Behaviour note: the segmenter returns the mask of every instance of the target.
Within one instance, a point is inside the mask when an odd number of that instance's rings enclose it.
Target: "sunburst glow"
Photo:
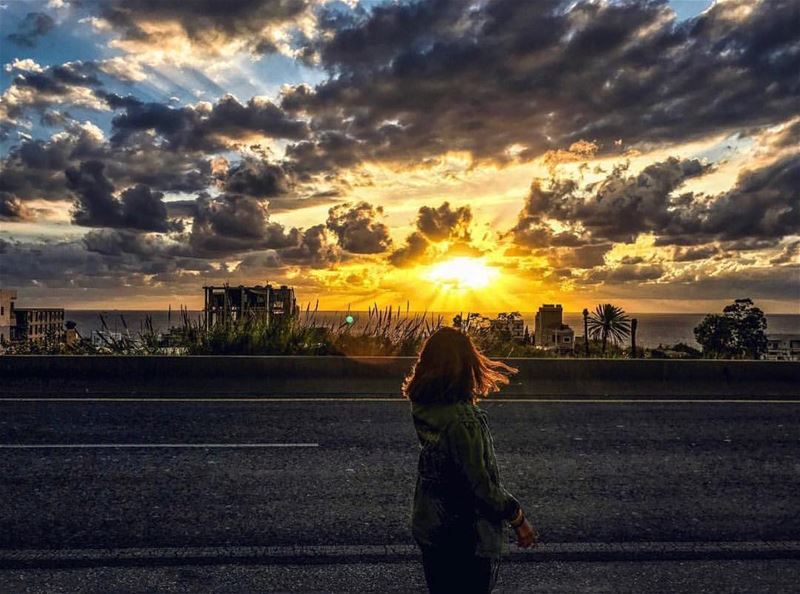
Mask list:
[[[432,266],[425,276],[430,280],[442,285],[454,288],[464,288],[469,289],[485,287],[498,276],[498,270],[484,263],[480,258],[458,257]]]

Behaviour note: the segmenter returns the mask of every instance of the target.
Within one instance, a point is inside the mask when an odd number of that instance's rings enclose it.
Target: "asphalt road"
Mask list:
[[[239,565],[126,568],[103,567],[77,570],[19,570],[0,572],[0,591],[19,594],[126,593],[188,593],[209,592],[231,594],[252,594],[256,592],[301,592],[305,593],[374,592],[384,594],[422,594],[427,592],[420,565],[412,563],[386,563],[297,566],[243,566]],[[640,594],[644,592],[679,594],[723,593],[728,594],[795,594],[800,573],[800,561],[790,560],[748,561],[713,561],[622,563],[518,563],[501,565],[495,594],[557,593]]]
[[[0,545],[1,549],[190,546],[412,544],[408,525],[418,445],[403,401],[335,401],[307,402],[264,400],[256,402],[0,402]],[[519,497],[546,542],[719,541],[800,540],[800,403],[551,403],[486,401],[504,483]],[[301,447],[271,447],[277,444],[309,444]],[[129,447],[95,447],[123,443]]]

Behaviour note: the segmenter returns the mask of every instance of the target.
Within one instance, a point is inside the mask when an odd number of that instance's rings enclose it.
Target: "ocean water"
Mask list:
[[[109,329],[116,332],[124,332],[126,323],[129,330],[134,333],[141,330],[147,317],[151,318],[155,331],[162,331],[181,324],[180,314],[173,311],[171,316],[164,310],[153,311],[115,310],[102,311],[96,310],[66,310],[64,319],[75,321],[80,334],[87,337],[94,331],[102,329],[100,314],[104,316]],[[696,346],[692,329],[703,319],[705,314],[655,313],[632,314],[630,316],[638,318],[637,343],[642,346],[654,347],[660,344],[669,345],[681,342]],[[793,333],[800,334],[800,315],[794,314],[767,314],[767,333]],[[577,335],[583,335],[583,322],[581,313],[568,313],[564,313],[564,322],[572,327]],[[338,323],[342,321],[347,312],[317,312],[317,320],[328,323]],[[427,313],[429,317],[436,318],[441,315],[444,323],[451,324],[454,313]],[[521,312],[526,323],[533,331],[535,312]],[[351,312],[355,319],[355,324],[363,324],[368,317],[366,312]],[[194,321],[201,320],[202,311],[189,311],[188,316]]]

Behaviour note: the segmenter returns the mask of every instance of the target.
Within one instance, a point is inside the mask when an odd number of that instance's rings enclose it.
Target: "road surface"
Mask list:
[[[412,550],[408,520],[416,466],[417,446],[406,403],[399,400],[185,400],[177,401],[0,401],[0,551],[50,550],[52,558],[65,549],[102,549],[213,547],[223,551],[245,547],[282,547],[395,546]],[[497,399],[481,405],[488,411],[504,483],[521,501],[541,533],[544,546],[610,545],[619,551],[641,542],[698,543],[800,542],[800,403],[684,402],[656,403],[631,400],[602,402],[522,402]],[[648,562],[572,563],[574,575],[556,559],[536,564],[538,577],[574,585],[585,578],[602,590],[605,571],[610,584],[657,579],[660,569],[644,570]],[[775,580],[798,574],[792,559],[744,559],[673,561],[672,581],[715,574],[759,576],[759,566]],[[391,563],[340,564],[305,568],[296,578],[318,570],[344,577],[374,570],[381,575],[414,575],[419,568],[406,557]],[[84,568],[85,579],[105,570],[108,578],[132,579],[141,568]],[[288,569],[267,572],[274,589],[292,591]],[[526,563],[509,563],[506,581],[526,578]],[[154,575],[179,575],[181,568],[159,566]],[[25,575],[25,569],[11,568],[2,573],[5,580]],[[196,573],[214,583],[215,569],[207,566]],[[40,580],[68,569],[34,570]],[[243,579],[258,575],[258,567],[241,568]]]

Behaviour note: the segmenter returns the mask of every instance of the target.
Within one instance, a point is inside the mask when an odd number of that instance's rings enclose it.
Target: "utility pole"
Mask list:
[[[582,313],[584,322],[584,353],[586,358],[590,357],[589,356],[589,347],[588,324],[588,319],[589,313],[588,309],[584,308]]]

